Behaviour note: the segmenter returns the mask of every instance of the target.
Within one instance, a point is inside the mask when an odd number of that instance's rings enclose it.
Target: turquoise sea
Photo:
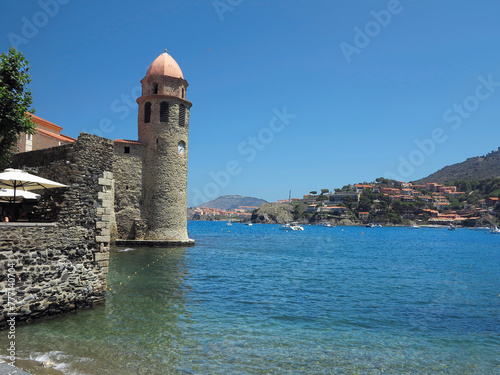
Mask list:
[[[306,226],[304,232],[283,232],[275,225],[229,225],[219,222],[189,222],[190,237],[197,241],[195,247],[166,249],[128,248],[115,249],[111,255],[107,303],[93,309],[48,319],[16,328],[19,366],[50,359],[63,374],[127,375],[151,374],[500,374],[500,236],[467,230],[343,227],[330,228]],[[0,346],[7,348],[7,336],[0,330]]]

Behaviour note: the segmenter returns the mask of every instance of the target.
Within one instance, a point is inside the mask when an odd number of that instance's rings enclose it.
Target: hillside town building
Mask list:
[[[32,122],[36,124],[36,128],[34,134],[30,134],[22,133],[17,144],[18,152],[25,152],[38,150],[75,142],[77,139],[61,134],[63,128],[53,123],[39,117],[33,114],[26,114],[30,117]]]

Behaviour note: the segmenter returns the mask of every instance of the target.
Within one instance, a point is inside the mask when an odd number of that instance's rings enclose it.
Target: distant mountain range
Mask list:
[[[413,182],[416,184],[424,184],[430,182],[435,182],[444,184],[459,180],[476,180],[495,177],[500,177],[500,147],[497,151],[493,151],[484,156],[479,156],[470,158],[463,162],[448,166],[447,166],[428,176]]]
[[[216,199],[198,206],[196,207],[204,207],[220,209],[225,210],[231,210],[237,208],[241,206],[254,206],[259,207],[262,203],[268,203],[264,200],[252,197],[246,197],[238,195],[225,195],[227,196],[222,196]]]

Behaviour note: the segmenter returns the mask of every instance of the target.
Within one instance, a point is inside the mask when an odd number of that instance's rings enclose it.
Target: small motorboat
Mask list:
[[[303,227],[296,223],[287,223],[282,225],[278,228],[281,230],[292,231],[303,231],[304,229]]]
[[[336,226],[328,222],[321,222],[317,224],[317,226],[324,227],[334,227]]]

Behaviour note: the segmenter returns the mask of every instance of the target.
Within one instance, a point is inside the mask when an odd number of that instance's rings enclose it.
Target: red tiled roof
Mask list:
[[[116,143],[119,143],[133,144],[142,145],[146,145],[145,143],[137,141],[132,140],[116,139],[113,141]]]
[[[38,132],[40,133],[59,140],[61,141],[70,142],[75,142],[76,140],[77,139],[67,136],[50,132],[43,129],[37,128]]]
[[[53,129],[59,132],[63,129],[63,128],[59,126],[40,117],[30,113],[27,113],[28,116],[31,116],[31,121],[39,125],[43,125]]]

